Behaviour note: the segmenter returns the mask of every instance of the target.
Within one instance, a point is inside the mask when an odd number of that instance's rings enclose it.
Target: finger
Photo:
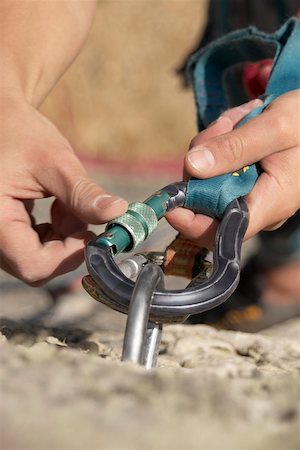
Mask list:
[[[272,224],[266,227],[263,231],[274,231],[281,227],[288,219],[283,219],[285,220],[282,220],[278,222]]]
[[[215,234],[218,227],[219,223],[218,221],[207,216],[196,214],[190,210],[183,208],[177,208],[177,209],[167,214],[166,218],[170,225],[182,234],[190,239],[194,240],[201,246],[210,249],[212,248],[214,244]]]
[[[212,123],[209,127],[198,134],[193,138],[190,144],[189,149],[199,145],[211,138],[230,131],[233,129],[232,121],[227,117],[220,116],[219,119]],[[183,172],[183,180],[187,180],[191,177],[186,167],[186,165],[184,165]]]
[[[91,180],[80,162],[74,154],[70,152],[65,152],[60,156],[59,165],[56,161],[52,162],[52,168],[46,168],[39,173],[39,181],[42,186],[64,204],[66,208],[66,212],[69,211],[84,222],[96,224],[104,223],[126,212],[128,205],[126,201],[107,192]]]
[[[291,103],[291,99],[278,102],[273,104],[258,117],[252,119],[247,123],[240,127],[226,134],[209,139],[204,143],[192,148],[186,157],[186,167],[190,175],[200,178],[206,178],[230,172],[237,170],[246,165],[259,161],[263,158],[274,153],[294,146],[299,138],[291,130],[298,129],[298,118],[293,109],[298,106],[298,100],[296,96],[296,101],[294,107]]]
[[[36,220],[32,213],[34,208],[34,200],[23,200],[24,205],[27,212],[29,216],[31,221],[31,225],[34,226],[36,224]]]
[[[263,161],[263,167],[264,171],[258,179],[252,191],[246,198],[249,207],[250,221],[246,236],[251,237],[259,231],[267,229],[275,229],[296,212],[300,206],[300,188],[298,179],[299,162],[297,149],[290,149],[272,156]]]
[[[189,210],[183,208],[179,208],[166,216],[167,219],[171,225],[182,234],[197,241],[202,247],[212,248],[214,244],[215,233],[219,222],[203,215],[196,215]],[[193,138],[190,145],[190,148],[203,143],[208,139],[230,131],[232,130],[234,125],[246,115],[254,108],[262,104],[262,100],[256,99],[234,108],[232,108],[226,111],[214,122],[206,129]],[[189,177],[188,173],[184,170],[184,178],[186,181]]]
[[[222,113],[221,117],[225,117],[231,120],[232,126],[234,126],[238,124],[242,119],[254,109],[263,104],[261,103],[263,103],[261,99],[255,99],[248,102],[233,108],[227,110],[223,113]]]
[[[75,269],[82,262],[85,244],[94,236],[88,232],[76,233],[66,239],[62,240],[54,232],[50,230],[46,233],[45,228],[38,233],[31,226],[30,219],[24,207],[23,203],[17,200],[10,199],[6,199],[2,202],[5,206],[6,214],[2,216],[0,222],[1,266],[10,268],[9,272],[29,284],[36,285],[46,281],[53,277]]]
[[[1,251],[1,265],[5,270],[5,265],[10,268],[9,272],[26,283],[33,286],[38,286],[55,277],[74,270],[83,262],[85,245],[94,235],[89,232],[76,233],[63,240],[48,236],[43,243],[36,245],[36,240],[31,229],[19,223],[11,224],[10,231],[6,236],[6,244]],[[15,233],[22,233],[27,242],[20,252],[20,246],[13,245],[16,238]]]
[[[290,211],[282,211],[282,198],[275,198],[278,193],[278,187],[276,181],[267,174],[263,173],[259,178],[251,193],[246,198],[249,211],[249,223],[245,238],[246,240],[263,230],[272,230],[272,226],[275,224],[280,224],[289,217]]]
[[[297,149],[290,149],[267,158],[262,164],[264,171],[251,192],[246,198],[249,210],[250,221],[245,238],[247,239],[253,236],[261,230],[273,230],[280,226],[299,209],[300,188],[298,178],[299,163]],[[178,209],[167,215],[167,219],[173,227],[190,238],[196,240],[201,246],[212,246],[214,235],[217,228],[217,222],[203,215],[196,215],[192,212],[179,207]]]
[[[201,132],[193,138],[190,144],[190,150],[204,143],[209,139],[226,133],[232,131],[234,126],[254,108],[261,105],[262,101],[260,99],[256,99],[251,101],[234,108],[232,108],[224,112],[217,120],[210,124],[208,128]],[[185,164],[183,175],[183,179],[186,180],[190,178],[189,169]]]
[[[61,237],[67,237],[74,233],[85,231],[87,230],[87,224],[74,215],[72,212],[66,209],[65,205],[58,200],[55,200],[52,205],[51,210],[51,217],[52,229]]]
[[[210,125],[210,126],[199,133],[192,139],[190,144],[189,149],[190,150],[199,145],[203,143],[209,139],[231,131],[233,127],[231,119],[225,116],[220,116],[217,120]]]
[[[194,137],[191,142],[189,148],[190,150],[206,141],[206,140],[220,135],[231,131],[236,124],[242,119],[251,111],[258,106],[262,105],[262,101],[259,99],[255,99],[239,106],[229,109],[222,113],[218,119],[209,125],[209,127],[204,130]]]

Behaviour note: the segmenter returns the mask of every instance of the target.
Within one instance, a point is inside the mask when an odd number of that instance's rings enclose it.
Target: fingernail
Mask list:
[[[210,150],[205,147],[201,146],[194,146],[189,152],[187,156],[188,161],[195,169],[200,170],[205,170],[209,169],[213,167],[215,163],[215,159],[213,155]]]
[[[262,100],[258,99],[256,99],[241,105],[237,108],[241,110],[241,111],[246,113],[251,111],[253,109],[263,104]]]
[[[114,203],[116,203],[122,201],[122,200],[120,197],[108,195],[103,195],[97,199],[96,203],[96,207],[101,208],[106,208],[110,206]]]
[[[225,116],[223,116],[221,115],[220,117],[208,125],[210,126],[206,127],[209,128],[213,126],[218,123],[226,121],[230,121],[231,122],[229,118]]]

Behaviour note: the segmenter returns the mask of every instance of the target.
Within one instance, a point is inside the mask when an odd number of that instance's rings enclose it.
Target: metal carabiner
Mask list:
[[[124,275],[114,260],[114,255],[122,251],[130,251],[147,237],[155,227],[155,215],[156,222],[168,212],[179,206],[184,206],[186,189],[186,182],[179,182],[167,186],[156,193],[139,206],[135,205],[126,213],[127,217],[122,216],[108,225],[106,232],[89,242],[86,251],[86,263],[91,278],[83,279],[83,285],[92,297],[118,311],[127,314],[134,289],[135,283]],[[208,280],[200,284],[194,284],[183,290],[170,290],[158,289],[154,292],[150,309],[150,321],[161,323],[172,322],[182,322],[190,315],[197,314],[211,309],[223,303],[236,289],[240,275],[240,256],[242,241],[248,225],[248,211],[246,203],[242,197],[231,202],[227,208],[221,221],[215,239],[213,267],[213,272]]]
[[[164,281],[163,272],[159,266],[151,263],[142,267],[137,279],[129,306],[128,315],[124,337],[122,355],[121,360],[133,362],[145,366],[146,369],[150,369],[156,366],[159,351],[159,347],[162,331],[162,324],[149,321],[150,310],[154,292],[157,287],[164,288]]]

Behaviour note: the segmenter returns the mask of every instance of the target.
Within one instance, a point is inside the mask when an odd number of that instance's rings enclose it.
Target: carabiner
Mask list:
[[[123,344],[121,361],[128,361],[144,365],[146,369],[150,369],[156,365],[159,351],[159,347],[162,331],[162,324],[149,321],[149,317],[151,305],[153,298],[153,293],[156,287],[163,288],[163,273],[160,266],[150,263],[142,268],[138,276],[130,303]]]
[[[108,224],[106,231],[94,240],[90,241],[86,249],[86,263],[91,278],[83,279],[83,285],[92,297],[118,311],[127,314],[135,283],[124,275],[115,262],[114,255],[122,251],[130,251],[145,239],[154,230],[158,220],[171,210],[179,206],[184,206],[186,189],[186,182],[179,182],[167,186],[150,197],[143,203],[130,205],[128,211],[124,215]],[[240,275],[240,260],[241,246],[248,224],[248,211],[246,203],[243,197],[232,201],[226,209],[216,234],[215,242],[212,274],[208,280],[200,284],[194,284],[183,290],[156,290],[153,295],[150,311],[150,321],[161,323],[172,322],[182,322],[190,315],[197,314],[211,309],[223,303],[236,289]]]

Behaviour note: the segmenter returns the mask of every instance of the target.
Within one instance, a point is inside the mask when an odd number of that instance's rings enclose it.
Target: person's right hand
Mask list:
[[[85,243],[94,235],[86,230],[88,223],[101,224],[125,212],[128,204],[119,197],[112,196],[90,180],[70,145],[51,122],[25,101],[10,99],[2,101],[0,123],[1,123],[0,174],[0,264],[3,269],[31,285],[38,285],[56,276],[75,269],[82,262]],[[35,225],[31,212],[34,200],[50,196],[56,197],[51,210],[51,223]]]

